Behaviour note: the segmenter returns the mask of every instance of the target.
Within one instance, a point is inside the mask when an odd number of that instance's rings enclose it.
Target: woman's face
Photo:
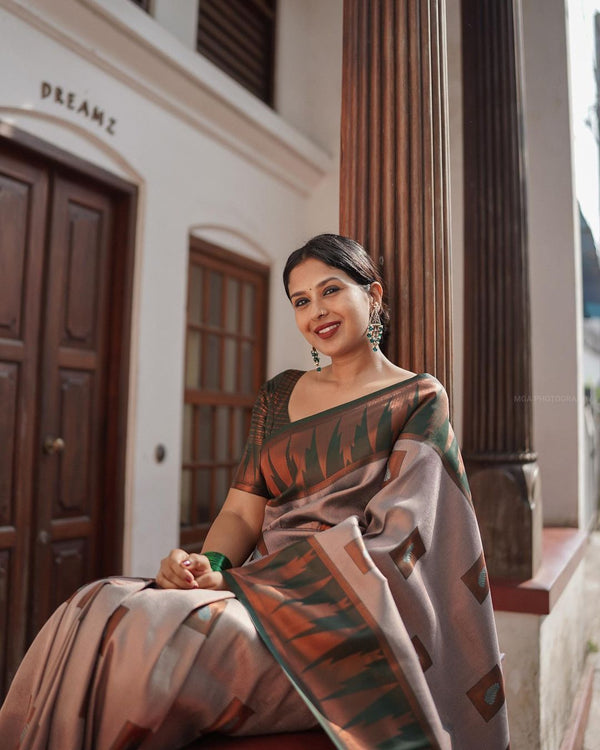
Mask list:
[[[381,304],[381,285],[377,282],[372,283],[368,292],[365,287],[358,284],[343,271],[314,258],[308,258],[293,269],[289,278],[289,292],[299,330],[311,346],[315,346],[322,353],[332,357],[347,353],[358,346],[367,346],[366,331],[369,321],[370,309],[374,303]]]

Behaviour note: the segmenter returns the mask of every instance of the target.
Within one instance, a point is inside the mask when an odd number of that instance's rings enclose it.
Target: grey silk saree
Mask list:
[[[96,582],[81,589],[51,617],[26,656],[0,714],[1,747],[62,750],[79,749],[176,748],[209,731],[244,734],[284,731],[321,724],[338,748],[505,750],[509,744],[504,691],[485,564],[463,463],[448,418],[447,396],[439,382],[427,373],[290,424],[286,403],[301,372],[288,370],[264,385],[256,402],[249,439],[233,486],[269,498],[255,561],[225,573],[230,591],[162,591],[150,581],[123,578]]]

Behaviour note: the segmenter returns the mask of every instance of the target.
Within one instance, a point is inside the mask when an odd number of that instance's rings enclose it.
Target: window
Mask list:
[[[273,81],[275,34],[276,0],[200,0],[198,19],[197,50],[258,97],[271,106],[273,102]]]
[[[251,412],[256,393],[265,377],[268,268],[192,237],[189,257],[182,474],[180,511],[181,546],[189,551],[199,551],[209,526],[221,507],[240,459],[249,429]]]

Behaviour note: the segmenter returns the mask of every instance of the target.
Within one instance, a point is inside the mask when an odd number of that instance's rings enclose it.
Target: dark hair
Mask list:
[[[313,258],[343,271],[358,284],[367,285],[375,281],[382,283],[381,275],[377,266],[371,257],[359,243],[350,238],[334,234],[321,234],[312,238],[304,245],[291,253],[287,260],[283,273],[283,281],[286,293],[289,299],[289,279],[292,270],[308,258]],[[389,321],[389,314],[386,306],[382,304],[381,317],[385,328]]]

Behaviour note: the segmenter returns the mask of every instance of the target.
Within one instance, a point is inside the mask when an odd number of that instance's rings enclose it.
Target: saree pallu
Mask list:
[[[339,407],[290,423],[287,408],[290,393],[301,372],[287,371],[263,387],[255,412],[247,448],[233,486],[269,496],[261,544],[265,559],[225,574],[231,589],[246,606],[264,640],[335,744],[342,748],[451,748],[455,750],[508,750],[509,734],[499,654],[485,560],[464,466],[450,422],[446,391],[436,378],[424,373]]]
[[[225,574],[230,591],[161,591],[147,581],[120,579],[89,584],[58,610],[43,629],[22,664],[0,717],[1,747],[62,750],[174,749],[207,732],[250,734],[307,728],[319,722],[338,748],[397,750],[436,748],[444,750],[507,750],[509,739],[501,670],[484,558],[463,465],[449,421],[446,392],[434,377],[424,374],[291,424],[287,408],[290,393],[302,372],[286,371],[263,386],[254,409],[249,440],[233,486],[268,498],[258,560]]]

